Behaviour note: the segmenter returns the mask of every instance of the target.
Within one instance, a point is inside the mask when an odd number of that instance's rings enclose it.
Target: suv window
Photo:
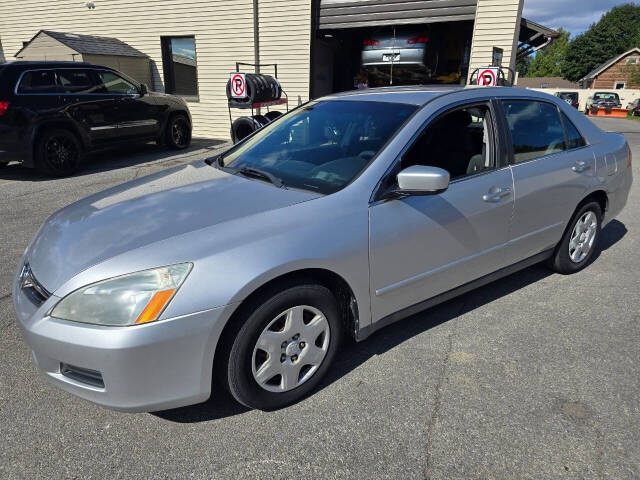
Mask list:
[[[402,158],[401,163],[402,169],[415,165],[435,166],[447,170],[452,180],[492,169],[494,165],[491,113],[488,104],[479,104],[456,109],[443,114],[430,123]]]
[[[41,70],[39,71],[27,71],[22,77],[17,89],[17,93],[22,94],[39,94],[58,93],[58,88],[56,83],[55,70]]]
[[[97,87],[90,70],[72,69],[57,70],[59,83],[60,83],[63,93],[83,94],[94,93]]]
[[[566,149],[564,131],[557,107],[551,104],[542,102],[525,100],[507,100],[502,102],[513,144],[514,158],[515,163],[523,162],[562,151]]]
[[[134,85],[113,72],[109,71],[97,71],[100,83],[99,90],[101,93],[124,94],[138,94],[138,88]]]
[[[580,133],[567,116],[563,112],[562,116],[563,122],[565,126],[567,137],[567,149],[571,149],[581,147],[587,145],[584,139]]]

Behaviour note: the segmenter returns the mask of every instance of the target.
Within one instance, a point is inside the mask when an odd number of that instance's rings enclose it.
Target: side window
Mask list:
[[[562,151],[566,149],[564,131],[557,107],[551,104],[536,101],[520,100],[508,100],[503,102],[504,109],[513,144],[515,164]]]
[[[25,73],[22,77],[18,86],[17,91],[20,94],[40,94],[57,93],[58,91],[54,70],[43,70],[41,71],[30,71]]]
[[[100,81],[99,89],[100,93],[121,94],[133,95],[139,93],[137,87],[130,82],[110,71],[99,71],[97,72],[99,83]]]
[[[57,70],[59,80],[63,93],[76,94],[80,94],[95,93],[97,86],[93,79],[93,77],[90,70],[70,69]]]
[[[563,112],[562,116],[566,131],[567,135],[567,149],[572,149],[581,147],[587,145],[584,139],[580,133],[573,124]]]
[[[402,158],[401,163],[402,169],[415,165],[435,166],[449,171],[452,180],[474,174],[494,168],[494,145],[493,141],[491,111],[488,104],[477,104],[472,106],[461,108],[445,113],[431,122]]]

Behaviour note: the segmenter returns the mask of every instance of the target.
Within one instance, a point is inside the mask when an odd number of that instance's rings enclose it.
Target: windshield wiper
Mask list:
[[[283,180],[277,177],[270,172],[253,167],[242,167],[244,168],[237,169],[236,172],[249,177],[259,178],[268,181],[279,188],[286,188]]]

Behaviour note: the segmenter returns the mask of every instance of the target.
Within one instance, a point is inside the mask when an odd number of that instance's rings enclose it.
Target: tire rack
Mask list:
[[[255,109],[266,108],[268,113],[270,107],[280,105],[286,105],[287,111],[289,111],[288,100],[288,96],[285,90],[281,88],[281,90],[285,97],[280,99],[266,102],[253,102],[255,103],[239,102],[228,98],[228,107],[230,126],[234,125],[231,112],[231,108],[238,109],[251,109],[251,115],[255,116]],[[248,66],[260,69],[263,67],[274,67],[274,78],[277,79],[278,68],[276,64],[253,64],[240,62],[236,62],[236,73],[240,73],[240,66]]]

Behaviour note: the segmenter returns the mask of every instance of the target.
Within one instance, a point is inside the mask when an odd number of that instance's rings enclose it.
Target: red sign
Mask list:
[[[477,84],[481,86],[496,86],[497,82],[498,68],[485,68],[479,72]]]
[[[232,97],[237,98],[246,98],[247,94],[246,93],[246,79],[245,74],[241,73],[232,73],[230,78],[231,86],[231,91]]]

